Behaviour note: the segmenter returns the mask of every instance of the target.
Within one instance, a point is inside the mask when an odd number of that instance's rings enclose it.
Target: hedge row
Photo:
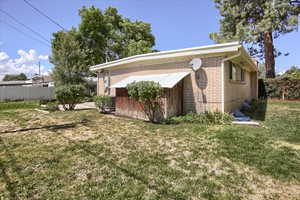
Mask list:
[[[268,79],[264,80],[260,79],[259,82],[259,96],[262,98],[266,98],[266,97],[270,98],[274,98],[286,100],[300,100],[300,79],[290,78],[276,78],[274,79]]]

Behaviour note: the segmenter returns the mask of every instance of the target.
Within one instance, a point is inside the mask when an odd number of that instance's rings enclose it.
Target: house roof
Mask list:
[[[32,77],[32,80],[36,82],[40,82],[38,81],[43,82],[52,82],[52,77],[49,75],[36,75]]]
[[[154,75],[149,75],[135,76],[131,76],[126,78],[115,84],[110,87],[113,88],[124,88],[129,84],[134,82],[147,81],[153,81],[160,84],[161,87],[166,88],[172,88],[185,77],[189,74],[191,73],[189,72],[181,72],[179,73],[164,74]]]
[[[4,86],[15,85],[30,85],[33,83],[29,80],[25,81],[0,81],[0,86]]]
[[[97,71],[127,64],[143,61],[170,58],[188,56],[203,55],[210,54],[223,53],[238,52],[241,48],[244,49],[244,47],[238,42],[230,42],[232,43],[227,43],[219,44],[204,46],[174,50],[157,52],[138,55],[133,56],[113,61],[93,66],[89,67],[91,71]],[[249,59],[251,59],[250,55],[245,56]],[[245,50],[244,53],[248,54]]]

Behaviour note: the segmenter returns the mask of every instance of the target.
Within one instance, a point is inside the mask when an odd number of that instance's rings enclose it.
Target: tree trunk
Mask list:
[[[275,59],[274,50],[273,39],[272,32],[265,32],[264,35],[264,52],[265,62],[266,74],[266,78],[275,78]]]

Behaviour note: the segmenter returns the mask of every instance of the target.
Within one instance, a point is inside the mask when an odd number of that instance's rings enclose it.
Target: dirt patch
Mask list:
[[[295,144],[283,141],[278,141],[274,144],[280,147],[288,147],[295,150],[299,150],[300,152],[300,144]]]

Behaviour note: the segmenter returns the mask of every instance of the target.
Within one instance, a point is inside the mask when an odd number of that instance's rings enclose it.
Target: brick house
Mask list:
[[[251,58],[243,46],[237,42],[227,43],[198,47],[176,50],[158,52],[138,55],[93,66],[89,69],[97,74],[98,78],[97,85],[97,95],[108,95],[116,97],[116,114],[126,116],[137,118],[145,118],[137,103],[127,97],[126,84],[134,81],[149,80],[159,82],[164,89],[164,95],[162,96],[164,115],[165,118],[190,112],[218,111],[229,112],[241,105],[243,101],[257,98],[258,84],[257,82],[258,72],[257,62]]]

